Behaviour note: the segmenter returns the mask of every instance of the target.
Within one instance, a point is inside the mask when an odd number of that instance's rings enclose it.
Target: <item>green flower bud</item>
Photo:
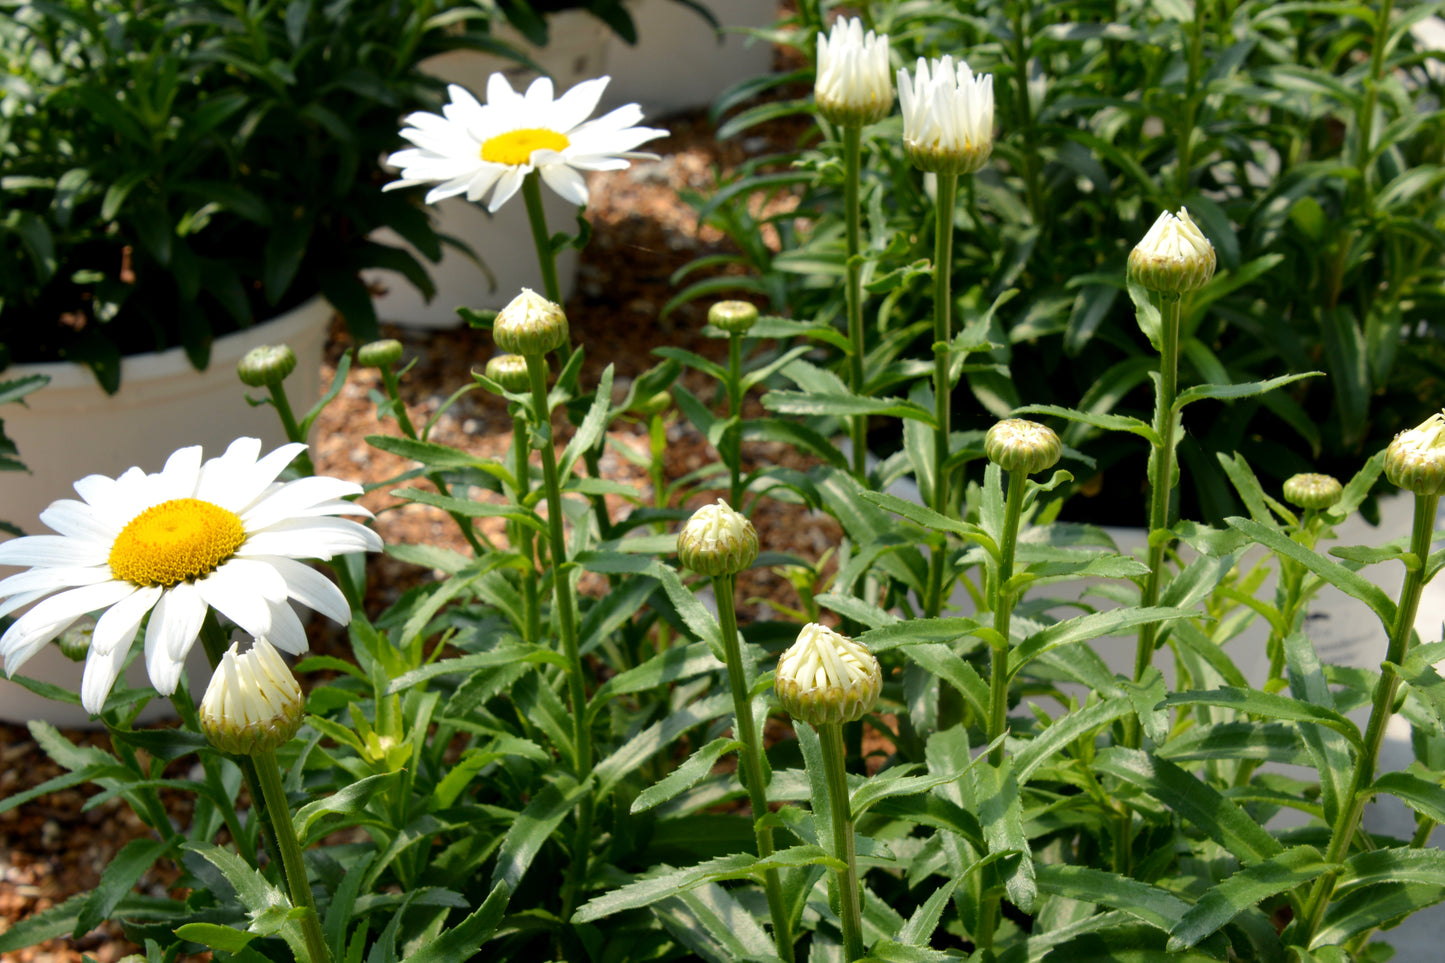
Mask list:
[[[684,567],[699,574],[711,576],[735,575],[750,567],[759,554],[759,543],[755,528],[747,518],[734,510],[720,498],[716,504],[702,507],[693,514],[679,534],[677,543],[679,560]]]
[[[748,302],[736,300],[728,300],[714,303],[708,311],[708,322],[716,327],[733,334],[742,334],[752,328],[758,319],[759,312],[756,306]]]
[[[85,661],[89,651],[96,624],[94,619],[88,616],[83,616],[57,637],[56,642],[65,658],[73,662],[80,663]]]
[[[1329,508],[1340,500],[1343,490],[1342,484],[1335,478],[1329,475],[1312,473],[1302,473],[1291,476],[1284,484],[1283,493],[1286,501],[1297,507],[1309,510],[1321,510]]]
[[[1023,419],[1006,419],[995,424],[986,433],[984,445],[987,458],[1007,471],[1032,475],[1046,470],[1059,462],[1062,452],[1061,441],[1055,432],[1047,426]]]
[[[1390,482],[1403,489],[1422,495],[1438,495],[1445,491],[1445,413],[1436,413],[1416,428],[1399,433],[1390,443],[1386,452],[1384,470]]]
[[[849,722],[862,718],[876,705],[882,687],[882,672],[878,662],[866,646],[817,623],[811,623],[802,628],[796,642],[780,656],[775,679],[775,691],[784,709],[792,716],[814,725]]]
[[[654,394],[647,398],[634,401],[631,409],[638,414],[649,417],[663,413],[671,407],[674,399],[669,392],[663,391]]]
[[[1167,211],[1161,213],[1147,234],[1131,252],[1128,258],[1128,275],[1146,289],[1158,293],[1181,293],[1199,289],[1212,278],[1216,267],[1216,254],[1212,245],[1188,214],[1186,209],[1182,208],[1177,216]]]
[[[239,363],[237,370],[240,380],[246,385],[252,387],[264,387],[278,385],[296,368],[297,360],[293,350],[287,345],[269,345],[256,347],[248,352]]]
[[[246,755],[275,749],[289,741],[300,727],[303,714],[302,692],[293,674],[272,645],[263,638],[257,638],[247,653],[237,655],[238,643],[233,643],[214,672],[200,706],[200,725],[213,746],[226,752]]]
[[[569,336],[568,322],[562,307],[528,289],[522,289],[521,293],[510,302],[498,314],[493,325],[493,337],[496,344],[502,351],[522,355],[544,355],[566,344]]]
[[[403,345],[397,339],[385,339],[371,342],[360,347],[357,352],[357,363],[363,367],[380,368],[391,368],[399,362],[403,353]]]
[[[517,354],[496,354],[488,361],[485,370],[485,376],[501,385],[505,390],[515,393],[530,391],[530,379],[525,357]]]

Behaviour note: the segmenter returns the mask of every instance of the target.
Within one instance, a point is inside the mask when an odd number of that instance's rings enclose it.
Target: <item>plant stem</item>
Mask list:
[[[1365,806],[1374,793],[1370,790],[1379,753],[1401,681],[1397,671],[1407,655],[1425,579],[1424,574],[1430,550],[1439,495],[1417,495],[1411,545],[1417,564],[1408,568],[1386,654],[1375,689],[1371,711],[1363,741],[1363,748],[1356,760],[1348,792],[1342,797],[1325,856],[1326,863],[1337,866],[1316,881],[1299,916],[1299,933],[1294,943],[1308,947],[1323,918],[1339,870],[1338,865],[1348,852]]]
[[[860,882],[857,871],[853,821],[845,767],[845,754],[841,725],[837,723],[825,723],[817,727],[822,747],[826,780],[830,802],[834,856],[847,865],[845,869],[836,871],[840,905],[839,909],[844,939],[844,963],[861,959],[864,955],[861,919]]]
[[[947,515],[949,503],[949,485],[945,466],[949,455],[951,400],[949,344],[951,340],[951,263],[954,209],[957,185],[957,175],[941,173],[937,175],[934,270],[934,393],[936,422],[934,452],[933,509],[940,514]],[[928,596],[925,602],[925,616],[935,617],[941,612],[944,562],[948,545],[945,539],[934,547],[931,560]]]
[[[556,271],[555,254],[547,228],[541,190],[540,174],[535,170],[525,176],[521,187],[543,280],[544,292],[547,299],[560,305],[562,300]],[[565,357],[570,354],[570,343],[560,351],[560,356]]]
[[[723,446],[725,450],[722,454],[727,463],[730,477],[729,504],[740,511],[743,494],[741,476],[741,347],[742,333],[730,332],[728,342],[729,347],[727,376],[728,416],[737,423],[727,430]]]
[[[729,681],[735,712],[735,730],[742,747],[739,753],[744,786],[750,799],[759,856],[765,859],[774,853],[772,827],[758,822],[769,813],[766,796],[767,776],[763,763],[763,756],[749,697],[734,609],[734,576],[714,576],[713,583],[726,657]],[[764,881],[778,955],[787,963],[794,960],[790,919],[784,899],[778,869],[764,870]]]
[[[592,751],[586,710],[587,701],[576,629],[575,613],[563,527],[563,514],[556,458],[552,443],[551,421],[546,384],[547,363],[544,356],[530,353],[525,358],[531,384],[535,430],[538,438],[548,509],[549,544],[554,575],[555,611],[564,654],[568,665],[567,678],[574,728],[575,773],[580,784],[588,778],[592,768]],[[563,896],[564,920],[570,918],[580,888],[586,877],[594,804],[593,796],[589,791],[579,805],[576,839]]]
[[[271,399],[281,421],[287,437],[290,441],[306,444],[307,440],[295,417],[283,384],[279,382],[268,387]],[[304,476],[314,475],[315,471],[308,449],[298,456],[296,466],[299,473]]]
[[[844,125],[842,129],[844,166],[844,202],[846,221],[846,281],[845,292],[850,353],[850,389],[855,396],[863,397],[865,375],[864,364],[865,346],[862,307],[861,215],[859,197],[861,157],[861,126]],[[854,415],[850,424],[854,474],[862,485],[867,486],[866,467],[868,415],[864,414]]]
[[[524,642],[538,645],[541,639],[539,602],[535,553],[533,549],[534,534],[530,526],[516,522],[517,539],[513,546],[525,559],[527,566],[523,576],[523,586],[526,624]],[[516,500],[520,507],[525,501],[530,493],[530,447],[527,439],[526,422],[520,411],[513,417],[513,448],[515,455]]]
[[[1009,476],[1006,510],[998,571],[993,590],[994,628],[1003,641],[994,643],[991,656],[990,720],[987,736],[990,743],[999,738],[1006,730],[1009,684],[1008,665],[1010,621],[1014,601],[1012,592],[1004,588],[1013,576],[1017,535],[1028,477],[1022,471],[1012,471]],[[1001,742],[990,751],[989,763],[997,768],[1004,760],[1004,747]]]
[[[319,919],[312,896],[300,842],[296,835],[281,779],[281,772],[273,751],[268,749],[255,752],[251,755],[265,801],[270,824],[278,841],[284,871],[293,906],[305,910],[299,921],[310,963],[329,963],[330,954],[322,933]]]

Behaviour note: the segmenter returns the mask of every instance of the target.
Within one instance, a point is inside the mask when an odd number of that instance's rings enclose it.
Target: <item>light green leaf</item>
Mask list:
[[[655,807],[691,787],[708,775],[721,756],[736,749],[742,748],[742,743],[721,736],[695,752],[692,756],[661,780],[638,795],[633,801],[630,811],[635,814]]]

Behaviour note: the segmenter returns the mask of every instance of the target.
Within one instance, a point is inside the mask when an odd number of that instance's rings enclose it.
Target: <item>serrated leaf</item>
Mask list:
[[[1210,888],[1170,931],[1168,950],[1179,951],[1192,947],[1243,912],[1268,898],[1312,880],[1326,872],[1331,867],[1316,849],[1310,846],[1298,846],[1242,869]]]
[[[721,756],[736,749],[742,748],[742,743],[721,736],[700,749],[664,778],[638,795],[633,801],[630,811],[635,814],[655,807],[691,787],[708,775]]]

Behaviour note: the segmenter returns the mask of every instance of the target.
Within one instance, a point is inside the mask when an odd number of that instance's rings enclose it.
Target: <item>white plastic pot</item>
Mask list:
[[[300,415],[319,397],[321,356],[333,308],[319,296],[274,319],[215,340],[208,369],[196,372],[181,348],[124,358],[119,392],[112,396],[101,390],[89,368],[67,363],[15,365],[5,371],[6,378],[41,373],[51,376],[50,384],[26,397],[27,406],[9,405],[0,414],[30,473],[0,474],[0,516],[34,535],[50,532],[38,520],[39,513],[55,499],[74,498],[73,481],[93,473],[115,476],[134,465],[157,472],[175,449],[200,443],[206,456],[220,454],[236,436],[260,437],[265,451],[287,442],[274,408],[249,405],[235,370],[240,359],[255,346],[286,343],[297,353],[298,365],[286,382],[288,396]],[[66,726],[89,725],[89,717],[81,708],[49,701],[0,676],[0,719],[21,723],[35,718]],[[52,644],[23,665],[21,674],[78,691],[82,667],[66,660]],[[193,691],[200,692],[209,676],[205,658],[197,645],[188,664]],[[157,698],[141,713],[142,722],[171,715],[170,702]],[[133,686],[147,685],[143,657],[131,664],[127,680]],[[0,565],[0,579],[19,570]]]
[[[376,242],[410,249],[427,268],[438,290],[430,303],[399,273],[379,270],[364,273],[365,280],[374,287],[377,312],[384,321],[410,327],[440,329],[458,327],[461,323],[455,308],[500,309],[524,287],[542,292],[544,287],[525,205],[519,192],[494,214],[458,196],[429,207],[440,233],[460,239],[478,255],[486,270],[461,252],[445,246],[441,262],[430,264],[396,234],[384,228],[370,235]],[[496,29],[497,37],[524,51],[553,78],[558,95],[581,81],[605,74],[608,30],[603,23],[584,11],[570,10],[548,16],[549,45],[539,49],[505,26]],[[421,69],[447,82],[462,85],[484,102],[487,79],[494,72],[504,72],[514,89],[525,89],[536,74],[510,61],[475,51],[453,51],[425,60]],[[544,186],[542,193],[549,234],[576,233],[578,208]],[[557,254],[557,275],[564,302],[575,288],[580,253],[570,246]]]

